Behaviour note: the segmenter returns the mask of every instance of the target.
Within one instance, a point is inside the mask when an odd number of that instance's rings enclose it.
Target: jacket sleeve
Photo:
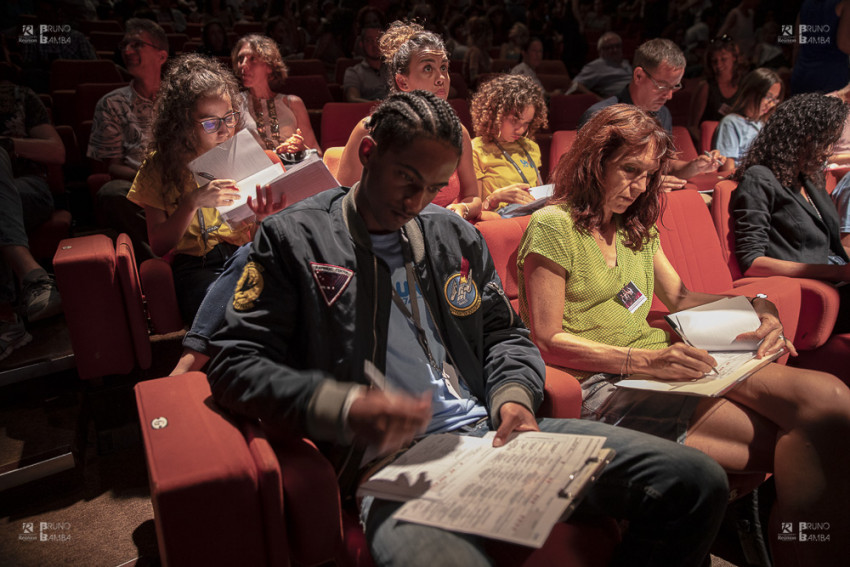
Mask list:
[[[483,237],[479,234],[483,271],[481,288],[482,303],[481,307],[482,317],[484,358],[483,365],[487,405],[492,423],[498,428],[500,421],[499,412],[501,405],[507,402],[519,403],[534,413],[542,401],[545,375],[545,366],[539,351],[530,338],[530,333],[512,307],[503,287]]]
[[[778,182],[769,170],[761,166],[754,166],[746,171],[737,189],[733,191],[730,201],[730,211],[733,221],[733,228],[735,236],[735,252],[742,274],[747,271],[755,259],[764,256],[769,245],[771,221],[772,197],[778,188],[771,187]]]
[[[235,296],[227,307],[225,325],[213,336],[212,347],[217,353],[210,363],[208,375],[214,399],[223,407],[239,415],[260,419],[274,428],[296,428],[317,441],[346,441],[347,435],[343,412],[346,399],[359,385],[339,382],[323,371],[303,368],[294,338],[303,326],[299,308],[299,291],[291,263],[285,256],[289,246],[271,223],[262,223],[255,239],[253,252],[237,286]]]

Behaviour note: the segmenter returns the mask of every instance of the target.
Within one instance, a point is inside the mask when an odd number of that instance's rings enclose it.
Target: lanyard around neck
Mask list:
[[[518,173],[525,184],[532,186],[533,185],[529,182],[524,173],[517,163],[513,160],[509,153],[503,148],[499,141],[495,141],[496,146],[500,149],[504,157],[511,163]],[[517,142],[517,143],[523,151],[535,172],[536,176],[535,182],[533,186],[535,186],[539,183],[540,175],[536,164],[525,147],[521,143]]]
[[[400,311],[415,328],[417,337],[417,341],[428,359],[430,365],[437,371],[441,371],[440,365],[438,365],[430,349],[426,333],[421,323],[421,317],[418,302],[416,279],[414,272],[413,265],[409,250],[409,244],[406,236],[402,233],[402,247],[404,259],[404,264],[412,312],[408,310],[394,286],[392,292],[392,297],[393,301]]]

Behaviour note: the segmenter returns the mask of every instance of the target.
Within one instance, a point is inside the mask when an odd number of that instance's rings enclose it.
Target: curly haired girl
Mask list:
[[[537,130],[547,125],[547,109],[541,88],[529,77],[522,75],[499,75],[481,86],[472,98],[471,111],[476,138],[472,141],[474,167],[485,211],[481,218],[495,218],[494,213],[486,214],[487,210],[496,211],[511,203],[525,204],[535,200],[527,190],[543,183],[539,170],[541,159],[540,147],[532,138]]]

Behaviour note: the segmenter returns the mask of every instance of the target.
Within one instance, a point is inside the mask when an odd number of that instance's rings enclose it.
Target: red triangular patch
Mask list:
[[[338,298],[350,282],[354,275],[354,271],[339,266],[315,263],[311,263],[311,267],[314,278],[328,306],[331,306]]]

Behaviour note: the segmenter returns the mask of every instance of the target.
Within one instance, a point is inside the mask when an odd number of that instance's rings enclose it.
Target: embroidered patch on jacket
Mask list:
[[[238,311],[247,311],[254,308],[255,302],[262,293],[264,285],[264,280],[262,274],[263,268],[254,262],[249,262],[244,268],[236,286],[236,290],[234,294],[233,307]]]
[[[329,307],[336,301],[351,281],[354,275],[354,271],[349,269],[338,266],[316,263],[311,263],[311,267],[313,275],[326,302]]]
[[[477,287],[471,276],[468,259],[462,258],[461,271],[450,276],[444,287],[445,298],[449,305],[450,311],[456,316],[466,316],[472,314],[479,308],[481,301]]]

